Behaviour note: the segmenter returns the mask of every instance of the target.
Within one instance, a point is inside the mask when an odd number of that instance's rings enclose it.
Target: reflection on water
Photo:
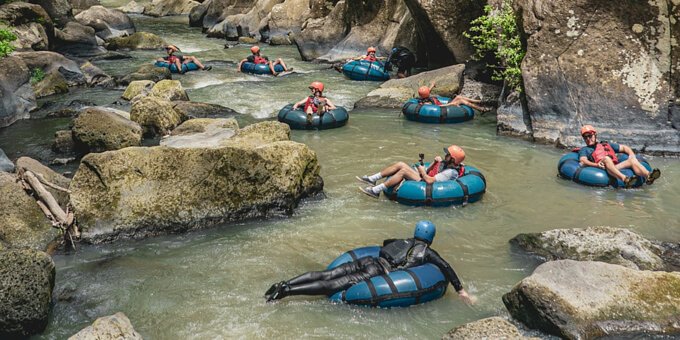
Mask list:
[[[319,132],[292,131],[292,139],[309,145],[318,154],[327,198],[305,201],[291,218],[249,221],[182,235],[173,235],[106,246],[82,246],[76,256],[56,256],[57,280],[53,310],[47,331],[36,338],[63,339],[91,323],[94,318],[123,311],[145,338],[437,338],[456,325],[504,312],[501,296],[536,267],[537,261],[508,246],[508,240],[520,232],[536,232],[550,229],[603,225],[630,228],[652,239],[680,240],[680,213],[676,208],[680,200],[679,161],[650,157],[650,163],[661,168],[664,176],[653,186],[638,190],[592,189],[556,177],[556,165],[562,151],[496,135],[494,116],[478,116],[474,121],[456,125],[429,125],[406,121],[393,110],[352,110],[349,124],[344,128]],[[321,269],[345,250],[381,242],[385,238],[410,236],[416,220],[431,219],[439,228],[433,247],[454,266],[467,289],[480,298],[477,306],[467,307],[450,290],[442,300],[410,308],[382,310],[331,304],[322,298],[291,298],[275,304],[266,304],[261,294],[273,283],[305,271]],[[198,29],[186,28],[186,17],[158,19],[135,17],[138,29],[164,33],[163,37],[204,60],[217,60],[213,72],[194,72],[177,77],[188,90],[191,99],[229,106],[243,113],[242,126],[258,118],[273,117],[282,105],[307,96],[307,84],[316,79],[325,81],[330,99],[347,107],[378,84],[348,81],[324,65],[301,62],[294,47],[263,47],[265,54],[283,58],[302,73],[280,78],[245,75],[235,72],[235,63],[248,53],[248,45],[223,50],[222,40],[204,38]],[[374,200],[360,193],[354,176],[374,173],[394,161],[415,162],[420,152],[430,159],[451,143],[459,144],[468,152],[466,162],[479,168],[488,179],[488,191],[481,201],[463,208],[417,208],[400,205],[385,199]],[[54,130],[66,128],[69,120],[19,122],[11,128],[0,130],[0,146],[11,154],[35,154],[45,159],[53,156],[46,149]],[[123,74],[154,58],[159,52],[134,52],[132,60],[97,63],[112,74]],[[112,103],[122,90],[108,91],[109,97],[83,91],[59,99],[85,98],[101,104]]]

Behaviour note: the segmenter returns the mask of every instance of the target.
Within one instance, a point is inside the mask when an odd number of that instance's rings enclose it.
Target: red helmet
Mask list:
[[[371,52],[375,53],[376,51],[376,49],[375,48],[371,46],[372,47],[368,47],[367,52],[367,53],[371,53]]]
[[[583,125],[580,131],[582,136],[585,134],[590,133],[596,134],[597,132],[594,128],[593,126],[589,125]]]
[[[320,82],[316,81],[315,81],[311,83],[309,87],[310,89],[314,89],[319,91],[322,92],[324,91],[324,84]]]
[[[460,164],[465,158],[465,153],[463,149],[456,145],[452,145],[450,146],[444,149],[444,150],[446,154],[451,156],[456,164]]]
[[[250,49],[253,54],[259,53],[260,49],[259,46],[252,46]]]
[[[430,95],[430,88],[427,86],[422,86],[418,89],[418,93],[421,98],[428,98]]]

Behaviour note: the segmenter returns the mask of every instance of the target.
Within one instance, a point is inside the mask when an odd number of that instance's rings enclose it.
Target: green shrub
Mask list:
[[[33,68],[31,71],[31,78],[30,80],[32,85],[34,85],[36,84],[45,78],[45,72],[40,68]]]
[[[14,47],[10,43],[18,38],[8,29],[1,28],[0,31],[0,58],[8,55],[14,51]]]
[[[476,49],[474,59],[479,60],[483,58],[489,53],[493,53],[496,59],[501,64],[488,66],[494,69],[492,76],[494,80],[505,80],[508,86],[520,92],[522,91],[522,84],[521,63],[526,53],[521,42],[517,22],[512,6],[511,0],[504,0],[500,10],[488,5],[484,9],[486,14],[472,21],[470,30],[464,34]]]

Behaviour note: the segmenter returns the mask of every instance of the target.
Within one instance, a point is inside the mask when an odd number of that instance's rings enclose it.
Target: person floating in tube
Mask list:
[[[415,169],[403,162],[398,162],[387,167],[374,175],[356,176],[358,180],[371,185],[367,187],[360,187],[361,192],[373,198],[379,198],[381,192],[386,189],[399,185],[403,180],[424,181],[428,184],[450,180],[454,180],[462,176],[465,172],[463,161],[465,158],[465,153],[463,149],[456,145],[452,145],[444,149],[445,155],[444,160],[439,156],[435,157],[433,163],[426,169],[423,162],[423,154],[420,154],[420,164]],[[377,181],[388,176],[390,178],[378,185]]]
[[[304,111],[307,115],[307,121],[311,123],[314,114],[321,116],[326,112],[330,110],[336,109],[336,106],[327,98],[323,96],[324,84],[317,81],[315,81],[310,84],[309,88],[313,94],[306,98],[294,104],[293,107],[294,110],[303,105],[304,105]]]
[[[455,289],[461,299],[468,304],[473,304],[477,299],[466,292],[454,270],[437,252],[430,248],[436,233],[436,227],[431,221],[421,220],[416,225],[413,238],[403,239],[389,239],[384,241],[377,258],[369,257],[364,257],[329,270],[308,272],[286,281],[282,281],[272,285],[265,293],[265,298],[269,302],[295,295],[330,295],[346,289],[355,284],[375,276],[383,275],[393,271],[415,267],[428,263],[436,265]]]
[[[184,72],[181,65],[192,62],[198,66],[202,70],[208,71],[212,69],[212,66],[204,66],[199,60],[199,59],[193,56],[181,55],[175,55],[175,52],[182,52],[177,46],[173,45],[169,45],[165,47],[166,53],[169,55],[166,57],[159,58],[155,61],[166,62],[170,65],[175,65],[179,73],[183,74]]]
[[[409,50],[406,47],[398,46],[392,49],[389,55],[385,64],[385,71],[392,71],[392,67],[395,66],[397,67],[397,78],[403,78],[408,77],[412,75],[412,69],[416,63],[416,58],[414,54]]]
[[[606,170],[608,174],[617,178],[624,182],[625,188],[630,188],[638,184],[638,175],[646,179],[646,184],[653,184],[655,180],[659,178],[661,173],[658,168],[654,169],[650,172],[638,161],[632,149],[624,144],[611,143],[604,141],[598,143],[597,138],[597,132],[592,125],[584,125],[581,129],[581,134],[586,146],[579,149],[579,159],[580,165],[584,166],[597,167]],[[631,168],[636,176],[626,177],[619,169]],[[620,152],[628,154],[628,159],[619,163],[616,154]]]
[[[420,104],[427,104],[436,105],[444,107],[449,106],[456,106],[465,105],[470,107],[481,112],[485,112],[491,109],[487,107],[480,106],[481,100],[476,100],[459,95],[455,96],[450,102],[446,104],[442,104],[437,97],[431,95],[431,90],[435,87],[435,83],[433,82],[428,86],[421,86],[418,90],[418,100]]]
[[[268,57],[260,55],[260,50],[259,46],[252,46],[250,49],[252,54],[247,57],[239,62],[237,69],[238,72],[241,72],[241,68],[243,63],[247,61],[256,64],[267,64],[275,77],[279,74],[275,70],[275,66],[279,64],[283,67],[284,71],[285,72],[294,70],[292,68],[288,68],[284,62],[281,58],[279,58],[271,62]]]

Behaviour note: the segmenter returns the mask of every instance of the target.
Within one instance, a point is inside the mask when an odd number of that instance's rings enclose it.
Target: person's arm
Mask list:
[[[330,110],[333,110],[337,108],[329,99],[325,99],[327,108]]]
[[[432,177],[428,175],[423,165],[418,165],[417,170],[419,173],[421,177],[427,184],[431,184],[435,182],[435,177]]]
[[[603,168],[605,167],[601,164],[595,163],[589,160],[588,157],[584,156],[582,156],[579,158],[579,162],[581,165],[593,167],[598,167]]]
[[[426,257],[427,255],[427,262],[431,263],[437,266],[444,275],[449,282],[451,283],[461,299],[467,304],[474,304],[476,299],[468,294],[464,289],[457,275],[453,269],[435,250],[428,247]]]
[[[239,63],[237,67],[237,72],[241,72],[241,68],[243,63],[247,61],[247,58],[243,59],[239,62]]]
[[[618,149],[620,150],[614,150],[614,152],[619,152],[628,154],[629,158],[633,158],[636,157],[634,151],[629,146],[622,144],[618,144],[619,148]],[[614,147],[610,142],[610,147],[611,145],[613,150],[614,148]]]
[[[304,104],[307,100],[307,98],[306,98],[302,100],[298,102],[297,102],[293,105],[293,109],[297,109],[300,106]]]

